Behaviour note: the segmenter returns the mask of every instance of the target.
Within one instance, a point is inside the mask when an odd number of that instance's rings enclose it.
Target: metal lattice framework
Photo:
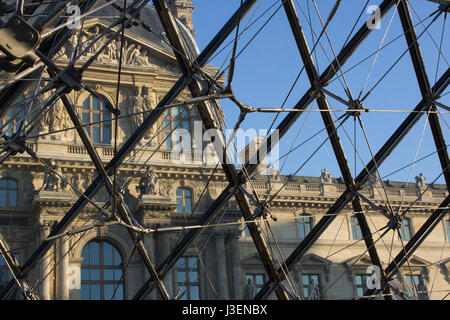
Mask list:
[[[392,288],[389,283],[393,276],[421,244],[448,212],[449,195],[434,211],[387,267],[383,269],[374,238],[365,213],[364,201],[387,217],[388,226],[384,232],[398,229],[403,214],[375,206],[359,192],[424,114],[428,114],[428,120],[447,191],[450,192],[450,163],[444,131],[439,116],[439,109],[450,111],[439,99],[448,87],[450,72],[448,68],[434,84],[430,83],[410,10],[409,2],[405,0],[384,0],[379,5],[380,20],[394,7],[398,12],[422,98],[361,171],[358,175],[352,174],[340,137],[329,99],[338,99],[349,108],[342,121],[352,117],[362,125],[360,114],[364,109],[360,100],[347,89],[348,101],[338,97],[326,89],[331,81],[342,72],[342,67],[373,31],[365,22],[336,54],[327,68],[320,74],[312,57],[318,41],[310,49],[293,0],[280,0],[279,5],[283,8],[310,85],[292,109],[264,110],[249,107],[238,101],[231,88],[236,53],[237,35],[235,40],[229,67],[227,85],[223,85],[204,71],[204,67],[234,31],[238,34],[240,23],[258,1],[245,0],[200,54],[196,52],[195,45],[172,14],[165,0],[154,0],[153,3],[182,73],[179,79],[153,110],[146,115],[142,124],[115,153],[111,161],[104,165],[68,95],[71,91],[84,89],[99,97],[95,90],[82,81],[83,73],[114,38],[108,38],[92,57],[79,67],[74,66],[83,52],[77,52],[66,67],[60,68],[54,62],[57,53],[73,34],[64,15],[69,5],[76,3],[87,17],[101,1],[95,0],[50,2],[46,4],[34,0],[26,3],[19,1],[12,7],[1,1],[2,10],[10,15],[8,23],[0,29],[1,41],[0,69],[12,76],[0,84],[0,116],[32,86],[29,81],[20,81],[23,77],[40,78],[45,69],[50,77],[35,96],[54,90],[49,99],[41,101],[39,108],[45,114],[60,98],[98,174],[23,265],[19,265],[8,250],[7,244],[0,239],[0,250],[14,277],[0,294],[0,298],[8,300],[18,286],[26,299],[37,299],[26,279],[58,238],[69,235],[67,231],[80,213],[88,205],[96,205],[91,199],[104,186],[112,199],[99,209],[105,220],[118,222],[126,228],[150,276],[132,299],[145,299],[155,286],[163,299],[172,299],[163,281],[177,261],[205,229],[201,227],[188,230],[161,264],[157,265],[152,260],[143,241],[145,234],[124,200],[121,187],[116,182],[116,172],[167,108],[173,105],[179,94],[187,88],[193,99],[182,104],[195,104],[206,129],[222,130],[224,119],[218,99],[231,99],[242,112],[235,130],[248,114],[255,112],[287,113],[277,126],[281,140],[313,102],[317,103],[325,129],[345,185],[345,190],[306,236],[284,261],[278,263],[274,257],[259,224],[253,222],[270,213],[268,205],[253,192],[244,188],[251,175],[256,172],[259,164],[246,163],[240,170],[233,163],[228,142],[222,134],[215,145],[223,156],[221,166],[229,183],[199,218],[198,225],[203,227],[213,224],[228,201],[235,199],[269,279],[254,298],[265,299],[274,291],[279,300],[289,300],[292,296],[282,283],[300,260],[344,208],[350,206],[355,214],[372,264],[382,268],[382,289],[366,291],[365,296],[382,294],[385,299],[392,299]],[[138,15],[150,0],[123,1],[123,8],[113,0],[105,3],[116,8],[119,15],[111,24],[108,30],[115,28],[114,36],[122,35],[121,55],[123,51],[123,31],[132,24],[150,27]],[[26,140],[38,121],[20,125],[12,136],[3,135],[0,163],[19,153],[27,153],[47,166],[50,166],[26,145]],[[450,9],[449,1],[433,1],[438,3],[432,19],[445,18]],[[336,1],[320,33],[316,34],[319,39],[326,33],[327,27],[339,8],[341,1]],[[270,135],[261,147],[270,152],[278,141]],[[87,50],[101,38],[107,36],[105,32],[95,36],[83,50]],[[107,108],[118,117],[120,113],[117,106],[106,104]],[[119,60],[118,86],[120,86],[122,55]],[[14,37],[16,46],[10,48],[6,44]],[[27,18],[36,13],[41,14],[37,19]]]

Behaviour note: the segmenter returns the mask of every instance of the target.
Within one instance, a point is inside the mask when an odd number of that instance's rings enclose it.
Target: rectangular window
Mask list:
[[[263,286],[265,282],[265,279],[264,274],[256,273],[247,273],[245,276],[245,289],[247,297],[245,298],[249,299],[253,299],[254,295],[255,295],[260,291]]]
[[[353,239],[358,240],[364,239],[363,238],[362,234],[357,218],[354,216],[353,215],[350,219],[351,228],[352,234]]]
[[[367,280],[369,276],[370,275],[364,274],[356,274],[354,277],[354,282],[356,291],[356,295],[359,297],[362,297],[367,289]]]
[[[316,300],[320,299],[321,292],[320,289],[320,282],[319,275],[317,274],[303,274],[301,277],[303,298],[306,300]]]
[[[450,242],[450,220],[448,220],[446,221],[447,237],[447,241]]]
[[[181,258],[177,261],[176,268],[176,272],[177,294],[180,300],[200,300],[199,283],[199,261],[198,257],[190,256],[186,256]]]
[[[416,297],[420,300],[427,300],[429,299],[427,289],[425,285],[424,281],[421,275],[406,275],[405,278],[406,292],[408,297]]]
[[[308,216],[302,216],[298,218],[297,219],[298,236],[301,238],[305,238],[307,234],[311,231],[312,227],[312,217]]]
[[[402,222],[400,230],[401,239],[405,241],[409,241],[411,238],[410,220],[408,219],[404,219]]]

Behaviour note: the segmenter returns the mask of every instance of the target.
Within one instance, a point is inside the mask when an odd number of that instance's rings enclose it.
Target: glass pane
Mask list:
[[[173,117],[177,117],[179,114],[179,107],[174,107],[176,108],[172,108],[172,115]]]
[[[308,288],[306,287],[307,288],[303,288],[303,297],[306,298],[310,296]]]
[[[106,269],[105,271],[104,269],[104,280],[109,281],[113,281],[114,279],[114,270],[110,270]]]
[[[82,268],[81,271],[81,279],[82,281],[89,280],[90,280],[90,273],[88,269],[86,269]]]
[[[196,257],[190,257],[188,258],[189,260],[189,268],[197,268],[198,266],[198,258]]]
[[[92,97],[92,104],[93,108],[91,109],[96,110],[100,110],[100,103],[99,99],[95,98],[97,97]]]
[[[83,249],[81,255],[83,259],[82,261],[82,265],[90,265],[89,255],[90,243],[88,243]]]
[[[167,132],[166,131],[165,136],[166,149],[171,150],[172,148],[172,143],[171,139],[170,134],[171,133]]]
[[[7,195],[6,190],[0,190],[0,206],[4,206],[3,207],[7,205]]]
[[[182,257],[176,262],[176,267],[179,268],[184,268],[186,266],[185,261],[185,259],[186,258]]]
[[[313,284],[317,284],[318,282],[318,276],[316,275],[312,275],[311,278]]]
[[[302,282],[304,286],[310,285],[309,284],[309,277],[306,275],[302,275]]]
[[[82,122],[85,123],[90,123],[90,117],[89,113],[82,113]]]
[[[13,180],[8,180],[7,183],[8,181],[8,185],[10,189],[17,189],[17,182]]]
[[[102,143],[107,144],[109,144],[111,140],[111,128],[107,127],[103,127],[103,139]]]
[[[188,120],[184,120],[183,123],[183,128],[189,130],[190,130],[190,122]]]
[[[98,269],[91,269],[90,272],[91,280],[98,281],[100,281],[100,270]]]
[[[185,199],[185,212],[190,212],[192,211],[192,207],[191,200],[189,199]]]
[[[116,270],[118,269],[114,270],[114,280],[116,281],[120,281],[122,276],[122,270]]]
[[[178,290],[179,290],[179,294],[180,300],[186,300],[188,299],[187,290],[185,286],[180,286]]]
[[[182,271],[178,271],[177,274],[177,282],[182,283],[184,283],[186,280],[186,272]]]
[[[100,285],[91,285],[91,300],[100,300],[101,298],[101,293],[100,295],[101,289]]]
[[[88,97],[85,101],[84,99],[83,105],[83,109],[85,109],[89,110],[89,99]]]
[[[104,300],[111,300],[112,297],[114,292],[115,286],[116,285],[111,284],[107,284],[105,285],[104,286]]]
[[[13,190],[9,192],[9,206],[12,207],[16,207],[17,205],[17,191]]]
[[[193,300],[199,300],[199,288],[198,286],[194,286],[190,288],[190,299]]]
[[[92,122],[99,122],[100,120],[100,113],[93,113],[92,118]]]
[[[104,265],[113,265],[113,247],[109,244],[105,242],[103,242],[103,261]]]
[[[117,249],[113,247],[113,251],[114,265],[120,265],[122,261],[120,254]]]
[[[255,275],[255,285],[260,285],[264,284],[264,279],[263,275]]]
[[[93,133],[92,139],[94,143],[101,143],[100,134],[100,127],[93,127],[92,130],[92,135]]]
[[[194,271],[191,271],[189,274],[189,278],[190,282],[197,282],[198,280],[198,272]]]
[[[364,294],[363,288],[357,288],[357,295],[359,296],[363,296]]]
[[[6,179],[2,179],[1,181],[0,179],[0,188],[6,188],[7,184],[7,180]]]
[[[89,255],[90,259],[90,265],[100,265],[99,255],[100,255],[99,247],[99,243],[97,242],[91,242],[90,245]]]
[[[116,291],[115,298],[113,299],[118,300],[123,300],[124,298],[124,292],[123,285],[121,284],[119,285],[118,286]]]
[[[90,299],[89,294],[90,289],[90,285],[86,284],[83,284],[81,287],[81,299],[84,300],[88,300]]]
[[[184,211],[183,204],[183,200],[181,198],[177,198],[177,212],[182,212]]]
[[[362,280],[361,276],[357,275],[356,277],[355,275],[355,282],[357,285],[361,285],[362,284]]]

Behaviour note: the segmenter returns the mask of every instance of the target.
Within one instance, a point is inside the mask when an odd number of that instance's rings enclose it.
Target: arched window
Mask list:
[[[17,207],[18,203],[18,186],[17,181],[10,179],[1,179],[0,182],[0,207]]]
[[[189,189],[183,188],[179,188],[176,190],[177,206],[177,212],[182,213],[187,213],[192,212],[192,197],[191,192]]]
[[[111,144],[111,121],[111,117],[110,113],[104,106],[103,102],[96,97],[91,95],[83,101],[81,113],[82,113],[82,124],[96,123],[85,127],[88,134],[92,139],[93,143],[98,144]]]
[[[303,215],[297,218],[297,220],[298,236],[301,238],[305,238],[307,234],[311,231],[313,222],[313,218],[311,216],[307,215]]]
[[[124,281],[122,277],[123,269],[122,258],[119,252],[113,245],[108,242],[100,240],[96,240],[88,243],[82,250],[81,281],[81,300],[124,300]]]
[[[361,240],[363,239],[362,232],[359,225],[357,218],[355,216],[351,216],[353,217],[350,217],[350,222],[352,234],[352,238],[355,240]]]
[[[182,136],[178,136],[179,141],[173,141],[172,136],[173,131],[179,129],[185,129],[190,132],[190,124],[189,115],[186,109],[182,107],[175,107],[173,108],[169,108],[164,111],[164,133],[165,145],[167,150],[172,150],[174,144],[183,143],[182,138]]]

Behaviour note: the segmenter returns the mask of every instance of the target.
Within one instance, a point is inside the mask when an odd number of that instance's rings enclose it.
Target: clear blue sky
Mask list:
[[[284,12],[281,8],[237,60],[235,74],[232,85],[238,99],[253,107],[280,107],[287,95],[302,66],[301,60]],[[375,110],[412,110],[421,99],[410,57],[407,53],[369,96],[364,103],[365,107]],[[198,45],[201,51],[240,4],[241,0],[193,0],[196,6],[193,17]],[[425,116],[402,142],[398,148],[379,169],[383,177],[434,151],[434,143]],[[408,114],[403,112],[373,112],[362,114],[362,119],[372,151],[376,152]],[[341,69],[346,70],[377,50],[386,33],[384,45],[403,33],[397,12],[388,26],[395,10],[391,10],[382,21],[379,29],[375,29],[353,57]],[[342,2],[336,16],[328,28],[328,36],[337,55],[366,1],[347,0]],[[444,19],[442,15],[429,28],[419,39],[431,84],[435,83],[438,54]],[[280,145],[280,155],[286,153],[294,142],[296,146],[324,127],[320,114],[316,112],[309,112],[302,115]],[[363,96],[407,49],[405,38],[401,38],[380,51],[372,72],[363,91]],[[242,30],[275,4],[263,17],[245,31],[238,44],[238,52],[279,7],[279,0],[263,0],[252,9],[240,26]],[[341,176],[328,141],[297,174],[308,176],[318,176],[322,168],[327,168],[335,178]],[[309,19],[307,1],[297,1],[297,11],[310,47],[314,46],[308,19],[318,35],[321,30],[321,23],[313,4],[309,0]],[[290,154],[282,173],[294,173],[307,158],[327,136],[323,133]],[[354,97],[358,97],[374,60],[373,56],[345,75],[345,79]],[[437,5],[424,0],[411,0],[411,12],[418,36],[433,19],[427,19],[422,24],[418,22],[436,10]],[[410,182],[422,171],[427,178],[427,182],[432,182],[441,172],[438,156],[434,154],[425,160],[416,163],[411,173]],[[350,141],[354,141],[354,121],[351,117],[338,132],[353,173],[355,169],[354,149]],[[333,59],[333,54],[325,34],[316,48],[314,59],[321,73],[328,65],[328,61]],[[247,115],[243,128],[269,128],[276,114],[254,114]],[[285,108],[292,108],[310,86],[304,71],[286,103]],[[450,45],[448,40],[450,22],[446,22],[438,73],[437,78],[448,68]],[[233,127],[238,115],[237,106],[222,99],[221,104],[224,110],[228,127]],[[361,157],[365,163],[370,159],[370,153],[359,125],[356,132],[356,144]],[[335,0],[317,1],[320,15],[325,22]],[[216,66],[228,65],[230,45],[210,63]],[[343,87],[345,82],[336,80],[327,89],[346,99]],[[411,166],[385,178],[395,181],[408,179]],[[441,122],[443,131],[448,143],[450,139],[449,130],[450,116],[443,112]],[[345,109],[341,103],[329,98],[332,109]],[[356,30],[369,18],[370,14],[364,11]],[[357,155],[356,164],[357,174],[364,166]],[[450,94],[440,99],[443,104],[450,105]],[[368,5],[377,5],[382,1],[372,0]],[[308,109],[318,109],[314,102]],[[287,114],[280,114],[277,124]],[[443,183],[442,175],[436,182]],[[225,43],[234,39],[234,34]],[[423,139],[418,149],[423,131]],[[343,112],[336,112],[339,117]]]

